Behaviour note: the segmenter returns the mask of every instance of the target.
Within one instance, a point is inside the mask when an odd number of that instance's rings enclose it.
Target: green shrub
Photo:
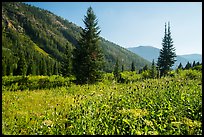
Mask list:
[[[176,74],[175,71],[170,71],[166,74],[168,75],[166,76],[175,77]]]
[[[6,91],[7,90],[12,91],[23,90],[30,89],[28,90],[43,89],[47,89],[59,87],[65,86],[69,86],[71,85],[71,81],[75,78],[72,77],[68,78],[70,77],[65,78],[61,76],[55,75],[51,76],[16,76],[7,76],[3,77],[2,88],[3,86],[2,90]]]
[[[126,72],[122,73],[122,77],[134,81],[127,83],[115,83],[111,81],[105,80],[106,83],[102,82],[90,85],[80,85],[72,84],[69,86],[65,86],[57,87],[60,82],[64,83],[72,78],[66,79],[60,76],[56,76],[44,77],[40,76],[32,77],[28,77],[28,81],[37,82],[35,85],[39,85],[38,81],[40,81],[44,89],[16,91],[17,92],[2,92],[2,134],[16,135],[20,134],[25,135],[48,135],[81,135],[85,134],[90,135],[94,135],[98,134],[103,135],[202,135],[202,81],[196,79],[184,78],[190,71],[182,71],[174,77],[163,77],[159,79],[153,79],[137,80],[142,75]],[[17,83],[13,83],[11,87],[14,89],[19,88]],[[6,78],[8,81],[15,80],[15,77]],[[49,85],[43,85],[49,81]],[[26,83],[32,87],[31,83]],[[111,77],[111,73],[107,75]],[[55,86],[56,88],[50,88]]]
[[[197,70],[202,71],[202,65],[198,65],[198,66],[193,67],[193,70]]]
[[[202,74],[202,72],[195,70],[194,70],[188,69],[190,70],[185,70],[181,72],[181,76],[187,79],[200,79],[202,75],[201,72]]]
[[[143,79],[151,78],[151,74],[150,74],[149,70],[145,70],[147,71],[143,71],[141,74]]]

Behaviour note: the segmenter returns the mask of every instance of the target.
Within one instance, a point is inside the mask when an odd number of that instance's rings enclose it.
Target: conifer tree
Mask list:
[[[192,66],[193,67],[195,67],[195,63],[196,64],[194,60]]]
[[[31,69],[32,67],[31,72],[32,75],[36,75],[36,63],[33,61],[31,65],[32,66]]]
[[[151,76],[151,78],[155,78],[157,74],[157,73],[156,70],[157,72],[156,67],[154,61],[154,59],[153,59],[150,72]]]
[[[141,73],[148,70],[148,66],[146,64],[143,68],[139,69],[138,74],[142,74]]]
[[[52,75],[51,70],[52,65],[51,60],[47,59],[49,60],[46,60],[47,68],[47,75],[50,76]]]
[[[143,68],[139,69],[138,74],[141,74],[143,69],[141,69]]]
[[[66,77],[71,75],[72,63],[72,59],[71,58],[72,54],[71,53],[71,49],[68,45],[67,43],[65,50],[65,54],[61,67],[61,71],[62,75]]]
[[[132,72],[135,71],[135,66],[133,61],[132,60],[131,69]]]
[[[191,68],[191,64],[188,62],[190,61],[188,61],[185,67],[185,69],[190,69]]]
[[[27,71],[27,75],[36,75],[36,63],[34,62],[36,62],[33,56],[32,55],[28,58],[31,60],[28,60],[27,65],[28,63]]]
[[[54,64],[54,75],[58,75],[59,74],[58,67],[58,63],[56,61]]]
[[[180,63],[178,67],[178,69],[183,69],[183,67],[181,63]]]
[[[85,17],[83,21],[85,25],[85,28],[81,34],[81,38],[78,44],[74,50],[73,55],[74,53],[73,62],[73,73],[75,74],[77,83],[80,84],[90,83],[94,83],[98,81],[102,76],[103,55],[99,45],[99,39],[100,41],[99,35],[100,31],[98,26],[98,21],[96,18],[96,16],[93,11],[91,7],[89,7],[87,11],[87,15]]]
[[[27,65],[24,54],[22,53],[24,52],[20,52],[19,58],[20,58],[17,64],[17,75],[21,75],[25,76],[27,71]]]
[[[172,67],[176,60],[175,59],[176,55],[175,52],[175,48],[173,46],[173,41],[171,37],[170,26],[169,22],[168,25],[168,33],[166,30],[166,22],[165,25],[165,34],[162,42],[162,46],[163,46],[161,50],[160,51],[160,56],[159,54],[157,65],[159,69],[161,76],[165,76],[170,69]]]
[[[119,62],[117,58],[116,62],[113,73],[114,75],[115,80],[118,81],[120,77],[119,66]]]
[[[5,62],[6,61],[2,59],[2,76],[6,76],[6,70],[7,66]]]
[[[142,70],[143,71],[144,71],[148,70],[148,66],[146,65],[145,65]]]
[[[36,64],[36,75],[40,75],[40,59],[37,59]]]
[[[30,62],[29,66],[28,64],[27,75],[36,75],[36,66],[34,61],[33,61],[31,62]]]
[[[122,73],[124,70],[124,65],[122,65],[121,70]]]
[[[6,67],[6,75],[12,75],[12,68],[10,64],[10,62]],[[21,74],[17,73],[19,74],[17,75],[23,75]]]
[[[46,76],[47,74],[47,65],[44,57],[43,59],[42,57],[41,64],[40,63],[41,67],[39,68],[41,68],[40,73],[41,71],[40,75],[42,75]]]
[[[199,60],[195,65],[195,66],[202,65],[202,62],[200,65]]]

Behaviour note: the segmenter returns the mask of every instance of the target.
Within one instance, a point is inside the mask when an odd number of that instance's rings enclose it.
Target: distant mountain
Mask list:
[[[159,56],[160,49],[158,48],[157,48],[150,46],[137,46],[139,47],[135,47],[127,48],[127,49],[138,55],[151,62],[153,61],[151,60],[157,61],[157,60]],[[196,63],[197,61],[202,62],[202,55],[198,54],[191,54],[187,55],[177,55],[176,60],[177,60],[173,67],[174,68],[180,64],[181,62],[184,67],[188,61],[192,63],[195,59]]]
[[[71,50],[77,46],[80,38],[80,34],[82,31],[82,27],[78,26],[73,23],[58,16],[54,14],[49,11],[29,5],[24,3],[16,2],[3,2],[2,5],[2,64],[4,75],[10,75],[17,67],[18,63],[22,57],[25,57],[25,62],[29,71],[27,71],[27,74],[34,73],[38,75],[46,75],[44,74],[52,75],[56,69],[60,69],[60,65],[63,59],[65,51],[65,46],[68,45]],[[104,54],[105,60],[105,64],[104,71],[111,72],[114,68],[115,63],[118,57],[121,66],[124,65],[125,70],[131,69],[130,68],[132,61],[134,61],[136,65],[136,69],[140,69],[146,65],[150,65],[151,63],[143,58],[118,45],[111,42],[101,37],[100,45]]]
[[[188,54],[184,55],[179,55],[182,57],[186,59],[191,62],[196,61],[197,62],[199,62],[197,61],[202,62],[202,55],[200,54]]]
[[[160,49],[150,46],[138,46],[140,47],[135,47],[127,48],[127,49],[136,54],[142,57],[151,62],[152,62],[153,59],[156,61],[159,55]]]

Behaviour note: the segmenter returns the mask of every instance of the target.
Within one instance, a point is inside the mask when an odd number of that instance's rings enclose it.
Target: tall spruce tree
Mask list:
[[[183,67],[181,63],[180,63],[178,67],[178,69],[183,69]]]
[[[119,62],[117,58],[116,62],[113,73],[114,75],[115,80],[118,81],[120,77],[119,64]]]
[[[151,77],[151,78],[155,78],[157,74],[156,66],[155,65],[154,59],[153,59],[150,71]]]
[[[47,65],[45,59],[46,58],[42,58],[40,62],[40,75],[44,75],[45,77],[47,74]]]
[[[33,61],[31,62],[30,62],[29,66],[28,64],[27,75],[36,75],[36,66],[34,61]]]
[[[165,34],[162,42],[162,46],[163,46],[161,50],[160,51],[160,56],[159,54],[157,65],[160,72],[161,76],[165,76],[170,69],[172,67],[176,60],[175,59],[176,56],[175,49],[173,46],[173,41],[171,37],[170,27],[170,23],[168,23],[168,33],[166,30],[166,22],[165,24]]]
[[[133,61],[132,60],[131,69],[132,72],[135,71],[135,65]]]
[[[146,65],[145,65],[142,70],[143,71],[144,71],[148,70],[148,66]]]
[[[2,76],[6,76],[6,71],[7,65],[5,60],[3,58],[2,61]]]
[[[59,67],[58,63],[56,61],[54,64],[54,70],[53,74],[56,75],[60,74],[59,73],[58,69]]]
[[[85,16],[83,21],[85,25],[85,28],[81,34],[81,38],[79,42],[77,47],[74,49],[73,56],[74,54],[73,61],[73,73],[75,74],[77,83],[80,84],[90,83],[94,83],[98,81],[102,76],[102,68],[104,60],[102,52],[99,46],[99,39],[100,41],[99,35],[100,31],[98,26],[98,20],[97,20],[92,8],[90,6],[87,11],[87,15]]]
[[[122,65],[121,70],[122,73],[124,70],[124,65]]]
[[[202,65],[202,61],[200,64],[199,62],[199,60],[195,65],[195,66]]]
[[[189,61],[188,61],[185,67],[185,69],[190,69],[191,67],[191,65]]]
[[[192,67],[195,67],[195,61],[193,61]]]
[[[61,67],[61,71],[62,75],[66,77],[71,75],[72,63],[72,58],[71,60],[72,54],[71,53],[71,49],[68,45],[67,43],[65,50],[65,55],[63,59],[63,61]]]
[[[17,75],[21,75],[25,76],[27,71],[27,64],[25,58],[25,57],[22,51],[20,51],[19,58],[20,58],[17,64],[17,68],[16,72],[17,70]]]

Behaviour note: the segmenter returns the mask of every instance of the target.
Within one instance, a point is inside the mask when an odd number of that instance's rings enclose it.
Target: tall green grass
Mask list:
[[[84,135],[82,134],[94,135],[98,134],[103,135],[185,135],[193,135],[202,134],[202,82],[201,71],[181,71],[173,77],[163,77],[160,79],[143,79],[137,74],[125,72],[121,75],[130,81],[126,83],[116,83],[113,79],[113,74],[106,74],[103,81],[93,85],[76,85],[67,79],[69,84],[55,87],[39,89],[35,88],[32,89],[26,88],[22,90],[18,89],[18,85],[16,90],[8,90],[9,85],[4,85],[2,95],[2,133],[8,135],[37,135],[43,135],[47,134],[54,135]],[[13,81],[14,77],[4,77],[3,82]],[[34,79],[37,81],[43,77],[31,77],[30,75],[29,80]],[[64,78],[58,76],[55,82],[58,80],[62,82]],[[52,77],[45,77],[51,82]]]

